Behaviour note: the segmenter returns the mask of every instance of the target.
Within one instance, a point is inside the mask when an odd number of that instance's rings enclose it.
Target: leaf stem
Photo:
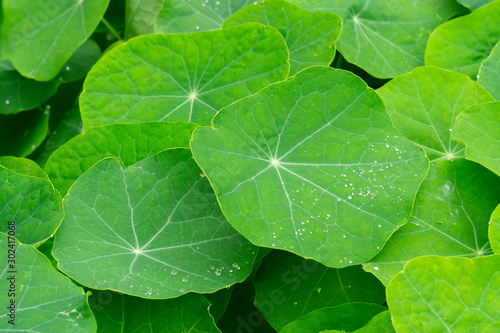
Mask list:
[[[103,22],[103,23],[108,29],[114,37],[118,39],[118,41],[122,41],[122,39],[119,33],[111,26],[107,20],[103,17],[101,21]]]

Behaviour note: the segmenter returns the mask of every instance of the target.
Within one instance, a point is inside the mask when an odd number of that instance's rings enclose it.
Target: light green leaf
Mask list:
[[[234,230],[224,218],[210,184],[194,161],[188,149],[180,148],[167,150],[147,158],[124,170],[118,161],[112,158],[104,159],[88,170],[74,183],[64,201],[66,216],[56,236],[53,253],[62,271],[84,285],[97,289],[110,289],[145,298],[173,298],[191,291],[209,293],[243,280],[250,274],[255,256],[256,248]]]
[[[485,328],[484,333],[496,333],[500,331],[500,321],[495,323],[494,323],[490,325]]]
[[[478,80],[477,78],[478,83],[485,87],[496,100],[500,100],[500,80],[498,79],[500,76],[500,42],[498,42],[491,52],[488,58],[483,61],[480,68],[479,67]]]
[[[496,43],[498,42],[500,34],[500,1],[497,0],[472,12],[471,14],[463,16],[445,23],[438,27],[432,34],[428,42],[425,54],[425,61],[426,65],[438,67],[465,74],[475,80],[477,76],[481,62],[488,57]]]
[[[240,9],[258,1],[254,0],[224,0],[212,1],[164,0],[163,6],[158,15],[155,25],[155,31],[158,33],[185,33],[201,31],[215,30],[221,27],[224,20]]]
[[[96,323],[87,302],[87,296],[81,288],[76,286],[65,276],[54,270],[47,258],[31,246],[22,244],[5,234],[0,233],[0,245],[7,257],[7,250],[15,250],[15,263],[13,268],[8,269],[6,260],[0,278],[0,287],[4,292],[2,296],[2,307],[5,307],[0,315],[0,331],[68,333],[66,332],[85,333],[96,332]],[[15,327],[7,321],[12,319],[6,314],[11,311],[6,309],[15,299]],[[7,293],[11,286],[11,276],[15,275],[15,296],[9,298]]]
[[[447,19],[441,17],[436,10],[443,10],[437,0],[431,8],[429,1],[391,0],[354,0],[350,1],[338,0],[290,0],[289,2],[310,10],[319,10],[338,14],[343,20],[343,28],[342,33],[337,43],[337,48],[347,61],[360,67],[377,78],[391,78],[408,72],[415,68],[424,64],[424,53],[427,41],[432,31]]]
[[[374,316],[382,312],[387,311],[387,308],[377,304],[363,303],[347,303],[333,308],[325,308],[319,309],[289,324],[279,331],[281,333],[315,333],[330,329],[335,329],[349,332],[362,327]]]
[[[224,28],[248,22],[257,22],[275,27],[284,37],[288,47],[290,55],[290,75],[293,75],[305,68],[316,65],[323,65],[327,66],[333,61],[335,54],[335,42],[339,37],[342,27],[342,21],[340,17],[331,13],[307,11],[281,0],[266,0],[255,5],[251,5],[244,8],[232,15],[224,22],[223,27]]]
[[[113,157],[119,160],[123,167],[128,167],[147,157],[169,148],[188,147],[192,132],[198,125],[184,122],[147,122],[143,123],[119,124],[98,127],[94,128],[83,134],[76,136],[58,149],[51,155],[44,168],[55,187],[64,196],[72,184],[87,170],[100,160],[107,157]]]
[[[498,175],[500,175],[500,102],[480,104],[470,107],[458,116],[455,125],[452,135],[452,139],[466,145],[465,155],[469,159],[479,163],[487,167]]]
[[[42,242],[49,237],[56,231],[64,216],[61,197],[48,180],[36,177],[23,175],[5,168],[0,165],[0,221],[5,221],[0,224],[0,232],[7,232],[9,229],[8,221],[14,221],[16,226],[15,237],[23,243],[34,245]]]
[[[488,238],[488,223],[491,213],[500,201],[500,178],[480,165],[463,159],[458,160],[433,162],[428,175],[417,194],[412,215],[408,223],[395,232],[379,254],[365,265],[366,270],[377,276],[386,286],[396,274],[403,269],[405,263],[414,258],[425,255],[431,255],[469,257],[474,257],[492,254]]]
[[[470,10],[475,10],[493,1],[494,0],[457,0],[457,2],[468,8],[472,9]]]
[[[414,196],[427,171],[428,161],[421,149],[401,137],[392,124],[379,97],[358,77],[350,73],[325,67],[314,67],[302,71],[287,81],[273,85],[222,110],[213,120],[213,128],[201,127],[195,130],[191,144],[194,157],[213,185],[222,209],[229,222],[255,245],[283,249],[320,262],[331,267],[342,267],[365,262],[375,255],[394,231],[409,217]]]
[[[97,321],[97,333],[146,332],[176,333],[183,332],[220,332],[215,325],[214,320],[210,315],[208,310],[210,303],[201,295],[192,293],[170,300],[151,300],[128,296],[107,290],[103,291],[94,291],[89,298],[89,303]]]
[[[286,77],[289,71],[288,52],[283,38],[276,29],[256,23],[251,23],[217,31],[189,34],[148,35],[135,38],[123,45],[119,45],[106,54],[94,67],[88,75],[80,101],[83,122],[85,131],[94,126],[112,123],[161,120],[180,121],[190,121],[203,125],[208,125],[213,117],[220,109],[269,85]]]
[[[500,275],[497,270],[500,265],[500,255],[472,259],[451,257],[425,256],[414,259],[407,264],[404,271],[399,273],[387,287],[387,300],[395,329],[399,332],[481,332],[490,324],[500,320],[500,300],[498,296],[500,283]]]
[[[385,300],[385,287],[371,274],[363,272],[360,266],[354,266],[341,269],[328,268],[312,260],[305,259],[284,251],[273,251],[264,259],[255,281],[256,296],[254,304],[273,327],[279,330],[288,324],[320,308],[337,306],[343,303],[356,302],[364,302],[382,304]]]
[[[500,254],[500,205],[498,205],[494,211],[491,216],[489,228],[489,237],[492,249],[495,254]]]
[[[464,156],[463,152],[465,147],[451,140],[451,132],[457,115],[468,107],[475,104],[493,101],[493,99],[484,88],[464,75],[432,67],[420,67],[407,74],[403,75],[392,80],[376,91],[382,99],[395,126],[404,137],[421,146],[426,152],[431,161],[435,160],[459,158]]]
[[[4,60],[10,60],[16,69],[24,76],[40,81],[47,81],[53,79],[62,68],[71,55],[82,45],[95,29],[102,17],[109,3],[109,0],[82,0],[52,1],[49,5],[44,1],[16,0],[3,0],[3,10],[4,18],[1,37]]]
[[[125,39],[129,39],[133,37],[145,34],[154,34],[154,23],[159,12],[163,4],[163,0],[126,0],[126,16]]]
[[[40,178],[48,181],[48,178],[44,171],[33,161],[29,159],[23,158],[19,158],[11,156],[0,156],[0,165],[17,173],[22,175]]]
[[[359,333],[395,333],[394,327],[391,320],[391,315],[389,311],[383,311],[374,316],[366,325],[352,332]],[[320,333],[338,333],[345,332],[347,331],[335,330],[327,330]]]

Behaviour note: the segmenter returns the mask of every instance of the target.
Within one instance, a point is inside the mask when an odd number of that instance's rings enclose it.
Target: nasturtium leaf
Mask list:
[[[146,34],[154,34],[154,23],[163,3],[163,0],[125,0],[126,8],[126,16],[125,39],[129,39],[136,36]]]
[[[391,320],[391,315],[389,311],[384,311],[377,314],[371,318],[369,322],[364,326],[352,332],[359,333],[395,333],[394,327]],[[320,333],[337,333],[346,332],[345,330],[327,330]]]
[[[7,249],[15,250],[15,261],[14,268],[8,269],[6,261],[5,266],[0,275],[0,286],[4,292],[2,296],[2,307],[5,307],[0,315],[0,330],[4,331],[65,333],[69,332],[82,333],[96,332],[96,323],[87,302],[87,296],[81,288],[74,285],[71,280],[54,269],[48,259],[30,245],[21,244],[12,237],[0,232],[0,245],[7,255]],[[7,321],[11,319],[6,312],[10,313],[8,307],[13,298],[15,302],[15,326]],[[15,286],[15,296],[7,298],[7,292],[11,287],[12,281]],[[11,280],[13,274],[15,282]]]
[[[491,0],[457,0],[457,2],[468,8],[472,9],[470,10],[475,10],[493,1]]]
[[[0,221],[4,221],[0,224],[0,231],[6,233],[9,229],[8,221],[14,221],[16,226],[16,238],[23,243],[34,245],[41,243],[52,235],[56,230],[63,219],[64,215],[61,197],[48,180],[39,178],[36,176],[29,176],[12,171],[0,165]]]
[[[500,79],[499,81],[500,73],[500,40],[493,49],[490,54],[488,58],[483,61],[479,70],[477,81],[480,84],[497,100],[500,100]]]
[[[224,288],[219,290],[214,293],[202,295],[209,301],[211,305],[209,311],[215,322],[217,323],[224,314],[227,308],[231,298],[233,288]]]
[[[22,175],[40,178],[48,181],[48,178],[44,171],[40,168],[41,167],[32,160],[20,157],[21,158],[10,156],[0,156],[0,165],[10,170]]]
[[[497,322],[492,324],[486,327],[484,331],[482,332],[487,333],[496,333],[500,331],[500,321]]]
[[[450,159],[464,157],[465,146],[451,140],[451,132],[457,115],[471,105],[486,102],[494,101],[488,92],[481,86],[464,75],[432,67],[420,67],[407,74],[395,78],[376,91],[382,99],[395,126],[404,137],[421,146],[425,151],[430,160]]]
[[[210,184],[196,164],[188,148],[167,150],[147,158],[124,170],[119,161],[113,158],[104,159],[85,172],[72,186],[64,202],[66,216],[56,236],[53,253],[62,271],[82,284],[97,289],[110,289],[145,298],[172,298],[191,291],[209,293],[245,279],[250,273],[255,256],[256,248],[234,230],[222,214]]]
[[[109,0],[77,0],[48,2],[42,1],[18,0],[3,0],[3,10],[4,18],[1,37],[3,52],[2,56],[4,60],[10,60],[16,69],[24,76],[40,81],[48,81],[54,78],[70,57],[85,41],[92,33],[101,19],[109,3]]]
[[[469,159],[479,163],[487,167],[498,175],[500,175],[500,102],[486,103],[472,106],[458,115],[452,135],[452,139],[457,141],[466,145],[465,155]]]
[[[494,211],[491,216],[489,230],[489,236],[491,247],[494,253],[496,254],[500,254],[500,205],[498,205]]]
[[[362,302],[382,304],[385,300],[385,287],[371,274],[363,272],[360,266],[353,266],[340,269],[326,267],[315,261],[305,259],[284,251],[275,251],[266,256],[255,280],[255,287],[256,291],[255,304],[270,324],[278,330],[290,323],[320,308],[337,306],[343,303],[354,302]]]
[[[266,0],[253,5],[248,6],[242,9],[231,16],[225,21],[222,27],[224,28],[248,22],[256,22],[272,26],[278,30],[284,37],[289,50],[290,62],[290,75],[293,75],[305,68],[315,65],[323,65],[328,66],[334,59],[336,50],[334,42],[338,39],[342,28],[342,19],[333,13],[309,11],[288,3],[282,0]]]
[[[70,140],[51,155],[44,168],[55,187],[63,196],[78,177],[100,160],[106,157],[113,157],[119,160],[123,167],[127,167],[145,158],[170,148],[188,147],[192,132],[198,125],[184,122],[147,122],[143,123],[118,124],[96,127]]]
[[[194,157],[211,182],[225,216],[236,229],[256,245],[283,249],[319,261],[327,266],[342,267],[365,262],[376,255],[389,237],[409,217],[415,194],[428,169],[428,161],[421,149],[400,136],[393,126],[379,97],[360,79],[351,73],[326,67],[313,67],[302,71],[286,81],[271,86],[222,110],[213,120],[213,128],[201,127],[195,130],[191,144]]]
[[[500,285],[500,275],[498,269],[500,265],[500,255],[470,259],[466,258],[429,256],[419,257],[410,261],[405,267],[404,271],[399,273],[387,287],[387,300],[396,332],[482,332],[487,326],[500,320],[500,300],[498,296]]]
[[[201,295],[192,293],[170,300],[152,300],[129,296],[106,290],[104,291],[93,291],[88,300],[97,322],[97,333],[146,332],[178,333],[183,332],[220,332],[215,325],[214,320],[210,315],[208,310],[210,303]]]
[[[391,78],[408,72],[415,68],[424,64],[424,55],[426,44],[430,34],[435,28],[446,20],[437,14],[437,3],[431,8],[429,1],[391,0],[355,0],[351,1],[339,0],[290,0],[290,2],[306,9],[320,11],[327,11],[339,15],[343,20],[342,34],[336,44],[338,49],[349,62],[355,64],[377,78]]]
[[[49,99],[55,92],[59,84],[74,81],[83,78],[98,59],[100,55],[100,51],[96,43],[89,40],[79,47],[67,62],[56,78],[46,82],[39,82],[25,77],[18,73],[9,61],[0,61],[0,84],[2,88],[0,91],[0,114],[13,114],[22,111],[36,108]]]
[[[499,41],[500,35],[500,1],[497,0],[474,11],[470,14],[449,21],[436,28],[429,39],[425,53],[425,65],[434,66],[465,74],[475,80],[477,76],[481,62],[487,58],[495,45]]]
[[[425,255],[472,257],[482,256],[492,254],[488,238],[488,222],[491,214],[500,200],[500,178],[479,164],[463,159],[459,159],[451,161],[440,161],[431,163],[430,171],[417,194],[412,215],[408,223],[403,226],[393,234],[379,254],[365,265],[366,270],[377,276],[386,286],[396,274],[403,269],[405,263],[414,258]]]
[[[176,0],[164,0],[163,5],[157,17],[154,30],[158,33],[185,33],[201,31],[215,30],[221,28],[224,20],[240,9],[250,4],[254,4],[259,0],[240,0],[194,1],[184,0],[180,1]]]
[[[370,321],[371,318],[378,314],[387,310],[387,308],[377,304],[365,303],[348,303],[335,307],[329,307],[316,310],[305,316],[287,325],[278,332],[283,333],[316,333],[321,331],[334,329],[346,332],[350,332],[360,328]]]
[[[271,83],[285,79],[289,71],[288,52],[283,37],[276,29],[256,23],[251,23],[217,31],[186,34],[146,35],[137,37],[111,50],[96,64],[87,77],[80,103],[85,131],[94,126],[112,123],[150,121],[157,120],[190,121],[203,125],[208,125],[215,114],[222,108],[267,86]]]

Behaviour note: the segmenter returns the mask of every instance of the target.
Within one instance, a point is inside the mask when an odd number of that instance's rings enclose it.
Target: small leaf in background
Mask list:
[[[493,48],[499,39],[500,33],[500,1],[497,0],[476,10],[469,14],[444,23],[435,30],[429,39],[425,54],[425,64],[429,66],[434,66],[468,75],[471,79],[476,80],[478,72],[481,62],[489,56]]]
[[[232,292],[235,287],[225,288],[219,290],[214,293],[202,295],[211,303],[210,309],[210,313],[216,323],[219,321],[226,311],[231,298]]]
[[[377,304],[365,303],[347,303],[336,307],[329,307],[316,310],[301,318],[287,325],[278,332],[283,333],[316,333],[321,331],[334,329],[346,332],[351,332],[366,325],[376,314],[387,311],[387,308]]]
[[[264,260],[255,280],[256,295],[255,300],[255,305],[274,328],[278,331],[289,323],[302,317],[318,309],[326,307],[334,307],[344,303],[355,302],[364,302],[382,304],[385,300],[385,290],[382,284],[371,274],[363,272],[360,266],[353,266],[341,269],[329,268],[314,261],[305,259],[284,251],[272,251]]]
[[[497,270],[500,265],[500,255],[470,259],[453,257],[447,258],[435,256],[425,256],[414,259],[407,264],[404,271],[399,273],[387,287],[387,300],[395,329],[399,332],[413,331],[418,332],[483,332],[487,326],[500,320],[500,300],[498,296],[500,281],[500,275]]]
[[[500,201],[500,178],[482,166],[464,159],[458,159],[451,161],[445,160],[431,163],[429,174],[422,184],[416,197],[413,212],[408,223],[403,226],[393,234],[379,254],[369,262],[365,264],[366,270],[372,273],[387,285],[396,274],[403,269],[405,263],[414,258],[425,255],[472,257],[483,256],[492,254],[488,238],[488,223],[491,214]]]
[[[494,0],[457,0],[457,2],[468,8],[473,11],[493,1]]]
[[[64,215],[61,197],[48,180],[32,176],[28,176],[14,172],[0,165],[0,222],[0,231],[6,233],[9,229],[8,221],[15,221],[16,225],[16,238],[23,243],[34,245],[42,242],[51,236],[56,230],[63,219]]]
[[[493,103],[486,103],[472,106],[458,116],[455,125],[452,135],[452,139],[466,145],[465,155],[469,159],[479,163],[493,171],[500,176],[500,102]]]
[[[215,325],[214,320],[210,315],[208,310],[210,303],[201,295],[191,293],[172,300],[152,300],[133,297],[106,290],[104,291],[93,291],[88,300],[97,322],[97,333],[148,332],[176,333],[181,332],[201,332],[205,333],[220,332]]]
[[[159,12],[163,4],[164,0],[125,0],[126,10],[126,16],[125,39],[129,39],[136,36],[147,34],[154,34],[154,23]]]
[[[494,101],[487,91],[481,86],[464,75],[432,67],[420,67],[407,74],[397,77],[376,91],[382,99],[395,126],[404,137],[422,147],[431,161],[464,157],[464,146],[451,140],[451,132],[457,115],[471,105],[486,102]]]
[[[286,250],[318,261],[330,267],[342,267],[362,263],[374,257],[392,233],[409,218],[415,194],[428,169],[428,161],[420,148],[401,137],[393,126],[379,97],[362,80],[350,73],[325,67],[312,67],[283,82],[273,85],[224,109],[214,118],[213,128],[201,127],[195,130],[191,144],[194,157],[211,182],[225,216],[236,229],[256,245]]]
[[[251,23],[217,31],[190,34],[148,35],[138,37],[109,51],[93,68],[86,79],[84,91],[80,99],[81,112],[85,131],[92,127],[112,123],[162,120],[179,121],[190,121],[203,125],[209,125],[214,115],[222,108],[237,100],[252,94],[274,82],[284,79],[289,71],[288,52],[283,38],[276,29],[255,23]]]
[[[272,26],[278,30],[284,37],[289,50],[290,58],[290,76],[295,74],[304,68],[316,65],[323,65],[327,66],[333,61],[336,49],[335,42],[339,37],[342,27],[342,21],[340,17],[332,13],[320,12],[314,12],[305,10],[281,0],[266,0],[253,5],[248,6],[242,9],[231,16],[225,21],[222,27],[224,28],[248,22],[256,22]]]
[[[500,100],[500,80],[498,79],[500,76],[500,42],[498,42],[491,52],[489,56],[483,61],[479,70],[477,82],[483,86],[496,100]]]
[[[101,19],[109,3],[109,0],[87,0],[53,1],[48,4],[44,1],[16,0],[3,0],[3,18],[1,39],[3,52],[3,59],[11,61],[16,69],[24,76],[40,81],[48,81],[54,78],[74,52],[79,48],[92,33]]]
[[[500,254],[500,204],[499,204],[494,211],[491,216],[489,228],[489,237],[492,249],[495,254]]]
[[[257,2],[256,0],[229,0],[207,1],[192,1],[164,0],[163,5],[157,17],[155,25],[156,33],[188,33],[192,32],[213,30],[220,29],[225,19],[240,9]]]
[[[48,176],[45,173],[40,167],[40,166],[30,159],[13,157],[14,156],[0,156],[0,165],[5,167],[5,168],[15,172],[21,175],[36,177],[46,180],[49,180]]]
[[[97,127],[75,137],[62,146],[52,154],[46,164],[45,169],[56,189],[64,196],[72,184],[87,170],[100,160],[107,157],[114,157],[125,167],[130,166],[149,156],[156,154],[166,149],[188,147],[192,132],[198,125],[184,122],[146,122],[144,123],[119,124]]]
[[[389,311],[384,311],[379,313],[372,317],[368,323],[364,326],[354,331],[349,331],[355,333],[395,333],[394,327],[391,320],[391,315]],[[346,330],[330,330],[321,332],[319,333],[337,333],[346,332]]]
[[[12,274],[7,269],[3,269],[0,279],[0,288],[5,291],[2,300],[8,302],[15,298],[15,326],[8,323],[10,310],[4,310],[0,316],[0,330],[7,332],[12,330],[25,332],[78,333],[96,332],[96,323],[87,302],[87,296],[81,288],[74,285],[71,280],[54,269],[48,259],[30,245],[21,244],[16,240],[12,243],[13,238],[9,237],[5,234],[0,233],[0,248],[5,249],[10,248],[9,244],[13,244],[16,252],[15,279],[11,280]],[[15,286],[15,296],[7,298],[7,292],[11,286],[12,282]],[[11,303],[1,303],[7,308]]]
[[[196,164],[188,149],[181,148],[167,150],[144,159],[124,170],[118,160],[111,158],[102,160],[84,173],[71,188],[64,202],[66,216],[56,236],[53,253],[62,271],[84,285],[96,289],[110,289],[145,298],[173,298],[191,291],[209,293],[243,280],[250,274],[257,249],[231,227],[222,213],[208,181]]]

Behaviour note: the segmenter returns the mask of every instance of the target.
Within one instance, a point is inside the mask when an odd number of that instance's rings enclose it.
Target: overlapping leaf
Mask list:
[[[498,175],[500,174],[500,102],[486,103],[473,106],[469,108],[458,116],[455,125],[451,138],[466,145],[465,155],[470,159],[479,163],[487,167]]]
[[[150,35],[137,37],[126,44],[118,46],[106,54],[94,67],[88,75],[80,102],[85,131],[94,126],[112,123],[161,120],[190,121],[207,126],[218,110],[269,85],[286,77],[289,69],[287,49],[283,38],[276,29],[253,23],[216,31],[187,34]]]
[[[163,0],[126,0],[126,20],[125,37],[126,39],[145,34],[150,34],[154,33],[154,23],[163,3]]]
[[[500,42],[498,42],[491,52],[489,56],[483,61],[479,70],[477,82],[487,89],[489,92],[496,100],[500,100],[500,80],[498,79],[500,76]]]
[[[495,254],[500,254],[500,204],[491,215],[489,230],[489,237],[492,249]]]
[[[5,331],[44,332],[63,333],[72,332],[79,333],[96,332],[96,323],[87,302],[87,296],[81,288],[74,285],[70,279],[56,271],[51,265],[48,259],[31,246],[22,244],[0,232],[0,246],[7,252],[11,243],[15,250],[15,263],[13,269],[8,269],[6,261],[1,275],[0,286],[4,292],[2,296],[2,306],[7,307],[11,299],[15,299],[15,326],[7,322],[12,319],[6,315],[9,310],[4,309],[0,315],[0,330]],[[15,296],[7,298],[7,292],[11,287],[12,282],[15,286]],[[15,275],[14,281],[10,279]]]
[[[42,179],[48,180],[48,178],[44,171],[33,161],[29,159],[23,158],[18,158],[11,156],[0,156],[0,165],[5,167],[5,168],[15,172],[22,175],[41,178]]]
[[[302,256],[315,259],[330,267],[342,267],[364,262],[373,257],[393,232],[409,217],[414,196],[427,171],[428,161],[420,149],[400,136],[392,124],[379,97],[362,80],[350,73],[325,67],[313,67],[305,70],[285,82],[273,85],[222,110],[213,120],[213,128],[200,127],[194,132],[191,146],[195,159],[211,181],[225,215],[233,226],[254,244],[288,250]]]
[[[466,7],[470,8],[471,10],[475,10],[493,1],[494,0],[458,0],[456,1]]]
[[[395,333],[394,327],[393,327],[391,319],[391,315],[389,311],[384,311],[377,314],[364,326],[352,332],[355,333],[372,333],[376,332],[385,333]],[[338,333],[345,332],[345,330],[341,331],[342,330],[327,330],[320,333]]]
[[[435,256],[425,256],[414,259],[405,266],[405,270],[397,275],[387,287],[387,300],[392,316],[392,320],[396,331],[437,332],[483,332],[486,327],[500,320],[500,299],[498,295],[500,291],[500,275],[498,269],[500,262],[500,255],[472,259],[460,258],[446,258]]]
[[[3,59],[10,60],[16,69],[24,76],[40,81],[47,81],[54,78],[77,48],[84,43],[94,30],[101,19],[109,3],[109,0],[81,0],[59,1],[48,4],[42,1],[16,0],[3,0],[2,44],[3,52]]]
[[[428,175],[417,194],[413,212],[409,222],[394,233],[382,250],[375,258],[366,264],[366,270],[377,276],[386,286],[396,274],[403,269],[404,264],[414,258],[425,255],[472,257],[482,256],[492,254],[488,237],[488,222],[491,214],[500,200],[500,178],[483,167],[475,163],[462,159],[457,160],[433,162]]]
[[[147,158],[124,170],[118,161],[112,158],[104,159],[85,172],[71,188],[64,202],[66,216],[56,236],[53,253],[61,270],[82,284],[97,289],[110,289],[145,298],[172,298],[191,291],[209,293],[243,280],[250,274],[255,256],[256,248],[234,230],[224,218],[209,183],[194,161],[188,149],[179,148],[165,151]]]
[[[78,177],[100,160],[106,157],[113,157],[119,160],[123,167],[127,167],[147,157],[169,148],[188,147],[192,132],[197,126],[196,124],[181,122],[147,122],[143,123],[117,124],[94,128],[72,139],[62,146],[52,154],[47,162],[45,169],[55,187],[63,196]]]
[[[464,75],[432,67],[421,67],[392,80],[376,91],[383,101],[396,128],[408,139],[423,147],[431,161],[435,160],[456,158],[464,156],[464,146],[451,140],[451,133],[456,116],[468,107],[475,104],[493,101],[493,99],[484,88]]]
[[[333,60],[335,55],[335,42],[338,38],[340,34],[342,26],[342,21],[340,17],[332,13],[320,12],[314,12],[305,10],[281,0],[268,0],[246,7],[231,16],[224,22],[223,28],[249,22],[257,22],[275,27],[284,37],[288,47],[290,55],[290,75],[293,75],[305,68],[315,65],[324,65],[328,66]]]

